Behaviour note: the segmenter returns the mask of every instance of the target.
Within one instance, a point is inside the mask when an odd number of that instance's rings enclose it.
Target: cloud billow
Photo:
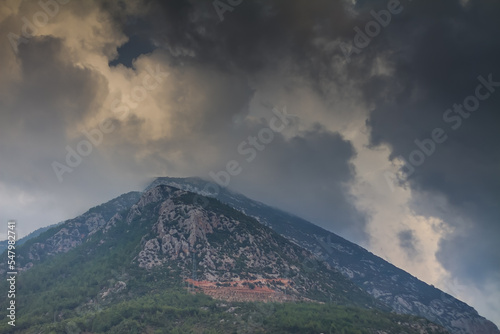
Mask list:
[[[500,49],[494,31],[498,31],[499,26],[492,13],[498,13],[499,5],[480,1],[470,1],[464,8],[455,2],[450,1],[437,7],[420,3],[412,13],[408,12],[406,20],[412,24],[394,33],[393,48],[399,52],[389,58],[395,69],[392,80],[385,81],[385,90],[393,92],[389,102],[385,96],[372,96],[370,90],[366,90],[367,98],[376,102],[368,122],[370,126],[372,145],[389,144],[392,149],[391,158],[402,157],[407,160],[412,151],[418,148],[414,141],[431,137],[432,130],[439,127],[445,131],[448,138],[444,143],[436,145],[435,152],[430,156],[408,176],[408,183],[416,194],[420,193],[445,198],[444,202],[434,203],[416,195],[413,204],[414,209],[425,216],[431,214],[441,218],[454,229],[442,242],[437,256],[444,267],[465,281],[470,280],[481,286],[483,282],[498,278],[500,274],[500,257],[495,245],[499,230],[498,219],[500,212],[499,207],[500,181],[498,174],[500,155],[497,144],[500,140],[499,124],[500,90],[494,93],[486,100],[454,129],[443,118],[444,113],[455,104],[463,104],[467,96],[473,95],[478,83],[478,75],[487,78],[490,74],[495,82],[500,82],[500,67],[498,61]],[[433,12],[432,20],[420,16]]]

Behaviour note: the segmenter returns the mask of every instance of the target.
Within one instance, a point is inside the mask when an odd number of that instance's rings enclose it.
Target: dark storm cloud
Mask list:
[[[394,76],[387,78],[372,78],[367,82],[365,92],[367,99],[376,102],[369,121],[372,144],[388,143],[392,148],[391,158],[401,156],[408,161],[413,151],[418,148],[413,140],[430,138],[434,128],[442,128],[447,136],[445,143],[437,143],[435,150],[407,179],[415,192],[443,196],[454,212],[446,212],[438,204],[420,200],[414,202],[414,208],[421,214],[433,213],[455,228],[454,232],[441,242],[438,258],[446,268],[459,276],[480,282],[500,276],[500,254],[497,241],[500,230],[498,219],[500,215],[500,181],[499,177],[500,153],[498,146],[500,139],[499,122],[500,92],[498,88],[466,118],[461,117],[461,123],[444,119],[444,112],[455,104],[463,104],[466,97],[475,94],[476,87],[482,82],[477,77],[482,76],[487,80],[490,73],[494,82],[500,82],[500,40],[498,40],[500,3],[490,1],[470,1],[464,8],[457,1],[415,2],[413,10],[405,12],[405,22],[388,28],[391,40],[393,55],[385,54],[394,67]],[[379,97],[381,91],[392,92]]]
[[[2,182],[36,188],[48,186],[53,176],[49,161],[63,153],[67,127],[93,114],[95,105],[106,93],[106,80],[98,74],[88,69],[76,66],[67,60],[69,54],[59,39],[50,37],[33,37],[30,42],[19,46],[18,58],[22,76],[21,80],[11,85],[12,93],[2,106],[5,111],[0,114],[1,141],[4,148],[9,150],[10,160],[4,159],[0,173]]]
[[[101,175],[107,168],[87,163],[91,168],[78,170],[73,175],[79,182],[58,183],[51,165],[53,161],[64,161],[66,144],[75,145],[71,138],[71,133],[77,130],[75,125],[94,114],[97,106],[107,93],[107,81],[100,73],[87,67],[75,65],[71,59],[71,53],[65,45],[63,40],[49,36],[31,37],[28,43],[21,44],[14,63],[8,59],[15,55],[6,41],[1,52],[5,67],[20,69],[17,75],[0,77],[3,86],[10,85],[0,103],[0,182],[3,196],[7,196],[12,202],[11,206],[2,211],[0,219],[4,221],[14,218],[19,220],[20,228],[24,235],[37,228],[55,223],[81,212],[90,206],[93,200],[103,201],[116,194],[113,190],[99,188],[97,184],[110,181],[109,176]],[[63,212],[69,208],[70,212]]]
[[[292,58],[298,67],[311,65],[311,57],[319,57],[313,44],[314,37],[335,38],[340,37],[347,38],[352,35],[352,20],[347,16],[343,1],[329,1],[323,0],[311,2],[270,1],[244,1],[232,11],[227,11],[224,15],[224,19],[221,23],[211,2],[198,2],[185,0],[152,3],[152,17],[156,30],[153,38],[172,50],[179,48],[193,51],[196,55],[196,62],[206,63],[217,66],[224,70],[243,70],[249,72],[273,68],[285,59]],[[329,61],[326,55],[320,56],[322,61]],[[162,10],[154,10],[157,6]]]

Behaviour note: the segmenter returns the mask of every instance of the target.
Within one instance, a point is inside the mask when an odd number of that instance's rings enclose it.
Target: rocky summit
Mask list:
[[[134,205],[126,221],[130,222],[143,215],[145,207],[154,222],[151,232],[143,239],[143,246],[135,260],[139,267],[147,269],[163,266],[179,270],[183,279],[211,295],[219,298],[244,301],[249,300],[302,300],[333,301],[338,304],[372,307],[376,305],[376,301],[368,296],[357,286],[324,263],[320,263],[312,270],[309,264],[318,262],[311,253],[301,248],[255,220],[213,199],[209,199],[204,205],[196,203],[194,194],[166,186],[159,186],[147,191],[138,204]]]

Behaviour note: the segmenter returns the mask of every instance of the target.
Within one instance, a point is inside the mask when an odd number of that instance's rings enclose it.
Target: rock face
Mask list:
[[[378,304],[354,284],[332,269],[316,260],[313,255],[251,218],[211,198],[204,206],[195,202],[195,194],[165,186],[158,186],[145,192],[140,201],[132,207],[126,221],[131,224],[139,218],[154,221],[149,234],[143,238],[141,250],[135,260],[139,267],[149,270],[164,266],[180,269],[184,280],[191,280],[191,284],[212,296],[228,300],[266,301],[273,300],[330,300],[340,304],[348,304],[374,308]],[[309,267],[312,262],[315,266],[314,271]]]
[[[207,187],[207,182],[197,178],[157,178],[151,186],[163,184],[169,185],[201,194],[212,196],[240,211],[252,217],[302,247],[312,252],[320,259],[325,261],[370,294],[399,313],[408,314],[424,317],[447,328],[450,332],[460,334],[500,334],[499,330],[494,324],[478,314],[473,308],[457,299],[423,282],[355,244],[300,218],[270,207],[241,195],[222,189],[216,193],[210,194],[206,189],[218,189],[218,187]]]
[[[16,265],[18,271],[23,271],[32,267],[34,263],[56,254],[65,253],[83,243],[91,235],[113,223],[115,219],[119,216],[117,213],[128,209],[140,199],[141,192],[131,192],[122,195],[106,203],[93,208],[81,215],[77,217],[55,225],[50,229],[43,232],[35,238],[31,238],[25,241],[23,247],[18,250]],[[0,274],[6,273],[6,268],[5,263],[0,263]]]

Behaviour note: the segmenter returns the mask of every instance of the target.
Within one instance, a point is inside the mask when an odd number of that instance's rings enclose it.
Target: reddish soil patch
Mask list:
[[[290,287],[290,281],[286,279],[269,279],[247,280],[242,280],[220,283],[221,282],[197,281],[190,279],[186,279],[186,282],[197,290],[202,292],[216,299],[220,299],[230,301],[263,301],[267,302],[271,301],[276,302],[292,301],[298,299],[294,296],[287,295],[280,291],[274,290],[268,286],[273,287],[277,285],[280,285],[284,287]]]

